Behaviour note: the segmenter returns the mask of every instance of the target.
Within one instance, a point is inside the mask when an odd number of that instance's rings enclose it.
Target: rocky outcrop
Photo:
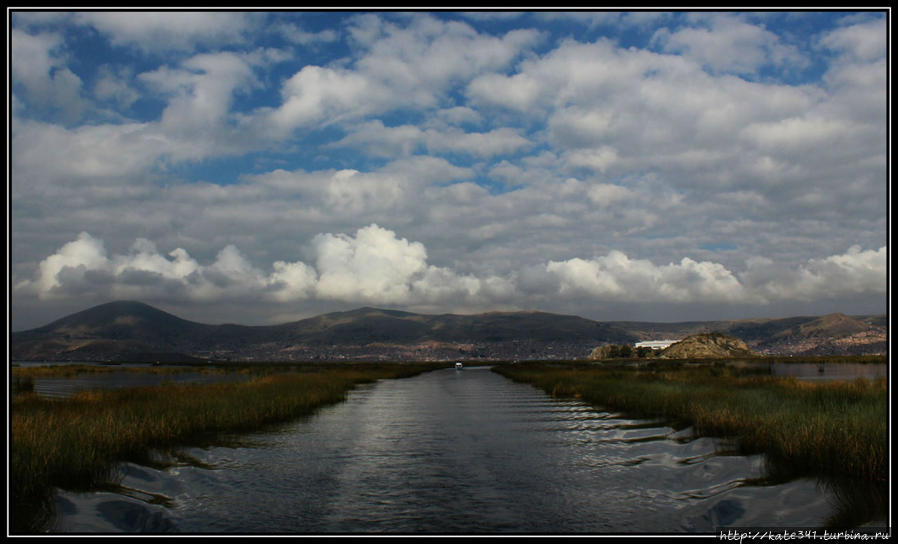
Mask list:
[[[715,332],[692,335],[664,349],[659,355],[660,357],[681,359],[690,358],[718,358],[741,357],[752,357],[758,355],[749,349],[745,342],[735,337]]]
[[[658,351],[647,346],[635,347],[628,344],[622,345],[611,344],[599,346],[592,350],[587,359],[590,360],[625,359],[631,359],[636,358],[641,359],[654,357]]]
[[[592,350],[592,351],[588,357],[588,360],[600,360],[607,359],[612,357],[611,352],[613,347],[617,347],[618,346],[606,345],[602,345],[604,346],[599,346]]]

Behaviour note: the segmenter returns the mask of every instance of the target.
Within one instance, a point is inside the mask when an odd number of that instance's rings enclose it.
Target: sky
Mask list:
[[[538,310],[603,320],[684,321],[828,314],[880,314],[888,311],[889,11],[633,12],[267,11],[10,11],[8,15],[9,97],[9,309],[12,331],[37,327],[75,311],[113,300],[139,300],[187,319],[208,323],[271,324],[366,306],[433,314]]]

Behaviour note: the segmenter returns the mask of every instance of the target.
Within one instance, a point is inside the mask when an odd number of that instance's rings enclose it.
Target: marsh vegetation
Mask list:
[[[343,400],[347,392],[358,384],[383,379],[407,377],[445,365],[408,363],[404,364],[364,364],[271,366],[235,367],[236,371],[256,373],[252,379],[240,382],[199,385],[176,384],[120,390],[84,391],[62,400],[41,398],[28,389],[29,372],[52,372],[46,369],[14,372],[22,385],[14,393],[11,406],[11,515],[13,532],[35,532],[53,515],[50,507],[53,487],[83,491],[97,487],[113,477],[117,463],[127,461],[153,463],[153,452],[214,438],[217,433],[259,429],[269,424],[287,421],[314,412],[318,407]]]
[[[723,362],[688,365],[681,361],[660,361],[639,366],[535,363],[496,366],[493,370],[513,380],[529,383],[557,397],[577,398],[592,404],[643,416],[662,417],[692,426],[699,435],[732,438],[743,453],[765,453],[775,468],[796,475],[831,475],[883,483],[888,477],[888,397],[886,379],[821,382],[806,382],[794,378],[764,375],[754,368],[737,368]]]

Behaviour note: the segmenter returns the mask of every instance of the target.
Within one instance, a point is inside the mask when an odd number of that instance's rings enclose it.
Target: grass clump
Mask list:
[[[151,451],[187,444],[216,433],[255,430],[267,424],[282,422],[311,413],[320,406],[340,402],[354,385],[379,379],[408,377],[437,367],[433,364],[353,364],[308,368],[303,371],[261,375],[245,382],[204,385],[167,385],[120,390],[85,391],[63,400],[41,398],[33,393],[21,392],[13,397],[11,408],[11,523],[13,533],[38,532],[52,517],[52,489],[90,490],[107,481],[114,475],[118,462],[150,460]]]
[[[496,366],[495,371],[514,380],[529,383],[559,397],[574,397],[595,405],[649,417],[660,416],[692,425],[698,435],[734,438],[745,453],[764,453],[781,469],[796,474],[846,476],[880,482],[886,481],[888,472],[888,397],[885,379],[829,382],[804,382],[791,378],[764,376],[721,366],[681,367],[670,365],[646,369],[604,368],[595,365],[572,367],[542,364]]]

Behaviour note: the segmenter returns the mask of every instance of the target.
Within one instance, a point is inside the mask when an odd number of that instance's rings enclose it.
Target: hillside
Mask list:
[[[822,316],[805,316],[770,319],[755,319],[723,321],[665,323],[611,322],[617,327],[627,331],[641,340],[662,339],[681,339],[694,334],[718,332],[735,337],[745,342],[748,348],[762,355],[852,355],[882,353],[888,352],[888,317],[883,315],[873,316],[849,316],[839,313]]]
[[[873,317],[852,317],[837,313],[823,316],[800,324],[778,333],[767,339],[757,342],[757,348],[767,352],[776,352],[790,349],[795,355],[835,355],[877,352],[888,352],[888,334],[887,323],[877,325],[878,320]]]
[[[105,304],[70,315],[42,327],[9,335],[11,360],[78,361],[152,361],[229,360],[254,361],[365,360],[538,359],[583,359],[599,345],[628,344],[651,339],[682,339],[695,334],[718,332],[741,340],[749,350],[762,354],[853,354],[887,352],[887,319],[883,316],[850,317],[839,313],[820,317],[672,323],[600,322],[575,316],[536,312],[494,312],[471,315],[429,315],[373,308],[331,313],[293,322],[270,326],[212,325],[188,321],[140,302],[124,301]]]
[[[745,342],[735,337],[720,333],[702,333],[690,336],[676,343],[661,351],[659,357],[680,359],[689,358],[719,358],[742,357],[758,356],[748,348]]]
[[[382,360],[477,358],[579,358],[588,353],[596,344],[633,342],[635,337],[615,326],[578,317],[539,312],[496,312],[472,315],[426,315],[371,308],[332,313],[294,322],[271,326],[209,325],[187,321],[139,302],[113,302],[71,315],[40,328],[10,334],[10,347],[12,360],[171,360],[179,357],[224,360],[330,360],[353,359]]]

